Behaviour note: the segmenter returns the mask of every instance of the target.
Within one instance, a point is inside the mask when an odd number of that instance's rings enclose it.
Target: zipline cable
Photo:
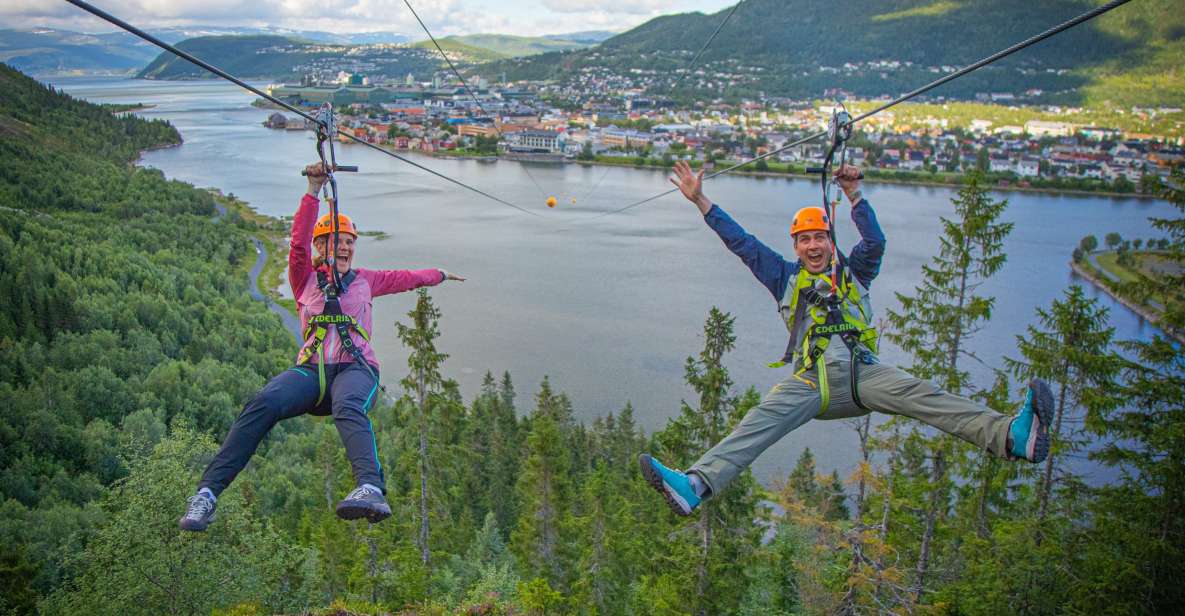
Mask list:
[[[271,96],[222,70],[192,55],[173,46],[111,14],[104,11],[82,0],[64,0],[67,2],[134,35],[237,85],[250,92],[302,117],[314,123],[319,123],[316,117],[294,106]],[[538,214],[457,180],[402,156],[361,139],[349,132],[338,130],[338,134],[362,145],[369,147],[435,176],[499,203],[533,216],[539,217]]]
[[[1132,0],[1113,0],[1106,4],[1093,9],[998,52],[916,89],[869,111],[855,117],[846,124],[852,125],[942,85],[1078,25],[1095,18],[1131,1]],[[788,144],[762,155],[746,160],[704,177],[706,180],[748,165],[809,141],[828,135],[831,131],[823,131]],[[678,189],[671,189],[601,215],[596,218],[622,212],[678,191]]]
[[[719,24],[704,44],[695,55],[686,68],[685,72],[681,73],[674,83],[671,87],[672,93],[677,87],[685,76],[691,72],[700,58],[740,6],[742,2],[738,1]]]
[[[685,77],[692,72],[702,55],[708,48],[730,19],[740,6],[742,2],[738,1],[731,9],[690,61],[671,87],[672,94]],[[592,196],[595,191],[603,181],[613,167],[607,166],[606,170],[588,192],[582,200]]]
[[[738,163],[704,176],[704,180],[708,180],[774,155],[793,147],[807,143],[828,135],[830,131],[822,131],[799,139],[767,153]],[[625,211],[679,191],[679,188],[672,188],[647,198],[630,204],[621,208],[600,214],[591,219],[596,219]]]
[[[462,85],[483,115],[489,116],[478,98],[452,61],[447,55],[437,40],[408,0],[404,0],[404,2],[456,77],[460,80]],[[548,196],[531,172],[526,164],[522,164],[522,168],[535,186],[544,197]],[[502,131],[498,128],[496,118],[492,125],[500,140],[504,138]]]

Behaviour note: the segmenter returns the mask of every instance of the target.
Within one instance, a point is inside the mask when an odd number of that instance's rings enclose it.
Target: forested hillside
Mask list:
[[[187,39],[176,44],[177,48],[192,54],[213,65],[239,77],[295,81],[308,74],[326,72],[334,75],[343,68],[349,71],[350,61],[361,61],[379,67],[366,72],[373,78],[403,79],[410,72],[423,79],[429,78],[441,63],[434,50],[377,45],[353,45],[321,43],[293,37],[266,35],[221,36],[205,36]],[[152,62],[137,74],[138,79],[203,79],[212,77],[209,72],[163,50]]]
[[[966,0],[744,0],[701,59],[700,65],[710,76],[683,81],[681,88],[753,97],[758,93],[816,98],[828,89],[842,89],[864,96],[897,95],[937,78],[929,69],[966,65],[1102,3],[1094,0],[1000,0],[993,2]],[[988,92],[1020,93],[1034,87],[1052,93],[1065,91],[1064,99],[1100,103],[1107,100],[1122,104],[1181,104],[1185,99],[1185,79],[1178,62],[1185,52],[1185,17],[1174,0],[1140,0],[1057,36],[996,65],[953,82],[934,94],[965,98]],[[490,74],[506,70],[512,78],[558,78],[588,67],[657,70],[660,76],[684,67],[722,21],[731,7],[710,15],[694,13],[661,16],[587,50],[504,61],[488,66]],[[726,75],[723,80],[710,78],[712,72]]]
[[[279,321],[246,295],[251,225],[232,215],[219,217],[211,195],[130,165],[139,149],[179,140],[169,125],[112,115],[0,68],[0,337],[0,613],[89,614],[740,614],[748,615],[918,613],[1174,613],[1185,599],[1185,439],[1185,351],[1159,339],[1118,351],[1105,310],[1072,286],[1019,337],[1013,359],[978,358],[1002,369],[995,383],[971,383],[966,371],[978,324],[991,317],[992,299],[976,293],[1006,258],[1005,207],[972,179],[948,213],[943,248],[919,275],[918,287],[887,320],[889,338],[912,356],[911,371],[1012,414],[1028,377],[1042,376],[1059,396],[1057,436],[1048,464],[1035,466],[998,460],[900,417],[879,428],[864,420],[831,423],[832,429],[858,431],[864,462],[851,478],[818,472],[808,449],[784,482],[761,487],[747,471],[690,518],[676,518],[640,477],[635,456],[643,450],[685,469],[761,399],[724,365],[736,341],[731,316],[714,308],[705,318],[702,349],[687,349],[685,401],[671,400],[666,427],[642,435],[629,407],[585,425],[563,393],[547,380],[519,394],[509,374],[487,377],[480,392],[468,402],[441,367],[445,357],[436,347],[441,315],[425,290],[395,333],[410,352],[409,366],[383,366],[388,398],[370,411],[394,516],[378,525],[337,520],[332,507],[354,484],[332,420],[306,416],[279,423],[251,465],[219,499],[217,518],[206,533],[181,533],[176,525],[198,476],[243,403],[273,374],[289,366],[294,349]],[[1112,485],[1089,488],[1065,460],[1091,456],[1124,470]],[[1185,211],[1180,219],[1157,222],[1172,240],[1163,258],[1185,263]],[[1185,284],[1180,275],[1146,283],[1154,296]],[[1185,314],[1172,313],[1165,322],[1185,327]]]
[[[126,477],[133,459],[151,450],[172,426],[189,426],[202,433],[225,431],[245,397],[288,361],[290,341],[277,319],[248,299],[245,272],[256,255],[245,233],[229,221],[214,222],[215,203],[211,195],[130,165],[141,149],[180,142],[180,135],[168,124],[121,116],[59,94],[0,64],[0,150],[6,163],[0,167],[0,499],[0,561],[3,573],[0,606],[22,613],[62,584],[67,557],[77,552],[107,520],[109,512],[100,503],[108,488]]]

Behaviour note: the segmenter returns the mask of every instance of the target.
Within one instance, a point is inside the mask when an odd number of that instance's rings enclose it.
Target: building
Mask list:
[[[909,170],[919,170],[923,169],[925,161],[925,156],[923,152],[916,150],[910,150],[901,161],[898,168]]]
[[[974,132],[979,132],[981,133],[987,131],[993,124],[993,122],[988,120],[973,119],[970,124],[970,130]]]
[[[285,116],[282,113],[276,112],[269,115],[268,119],[264,122],[264,126],[268,128],[281,129],[286,128],[287,120]]]
[[[601,132],[601,143],[607,147],[615,147],[628,148],[647,145],[653,141],[653,135],[646,133],[633,130],[615,129],[607,129]]]
[[[1048,136],[1053,137],[1065,137],[1073,135],[1075,131],[1075,125],[1063,122],[1055,122],[1036,120],[1030,120],[1025,123],[1024,127],[1026,133],[1036,137]]]
[[[1038,177],[1040,174],[1040,167],[1038,159],[1030,157],[1022,157],[1016,161],[1015,169],[1015,173],[1022,177]]]
[[[989,170],[994,173],[1012,172],[1015,169],[1012,163],[1006,155],[999,153],[992,153],[990,159]]]
[[[457,125],[457,135],[463,137],[468,136],[495,137],[499,134],[496,127],[491,123],[467,123]]]
[[[358,103],[369,104],[393,103],[397,101],[408,102],[424,99],[424,93],[418,88],[401,87],[397,88],[359,85],[306,86],[294,85],[279,85],[269,89],[270,95],[290,103],[319,105],[326,102],[336,105],[346,105]]]
[[[561,134],[547,131],[529,130],[504,134],[505,146],[508,151],[526,153],[557,153],[562,151]]]
[[[1116,139],[1122,136],[1122,132],[1117,129],[1090,126],[1081,128],[1079,132],[1085,139],[1096,141],[1100,141],[1112,139]]]

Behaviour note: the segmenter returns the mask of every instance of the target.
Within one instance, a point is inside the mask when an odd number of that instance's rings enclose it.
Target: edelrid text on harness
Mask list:
[[[358,322],[354,317],[344,314],[341,309],[338,286],[332,283],[324,270],[319,269],[316,273],[318,287],[325,297],[325,305],[321,314],[310,317],[304,333],[306,343],[312,338],[313,343],[303,348],[297,358],[297,364],[302,365],[310,361],[316,355],[318,359],[318,373],[320,392],[316,404],[321,403],[326,391],[325,367],[326,363],[325,348],[325,338],[330,326],[335,327],[342,347],[360,364],[366,369],[377,382],[378,378],[360,350],[354,343],[350,334],[352,328],[366,341],[370,341],[369,333]],[[352,270],[340,277],[340,293],[345,293],[357,273]]]
[[[770,367],[781,367],[789,363],[796,367],[794,377],[809,384],[801,375],[812,368],[816,369],[818,376],[818,388],[822,399],[820,414],[828,409],[829,397],[825,353],[833,336],[838,335],[850,351],[851,359],[850,389],[853,402],[859,407],[867,410],[859,398],[857,387],[857,365],[862,362],[869,363],[873,361],[878,347],[878,335],[875,328],[868,324],[871,319],[871,306],[866,289],[841,265],[837,285],[826,273],[812,274],[803,267],[786,291],[778,307],[791,335],[783,360],[772,363]]]

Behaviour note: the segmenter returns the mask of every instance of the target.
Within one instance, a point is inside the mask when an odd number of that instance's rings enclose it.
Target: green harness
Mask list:
[[[870,324],[872,312],[867,290],[854,280],[845,267],[840,269],[839,284],[834,287],[830,276],[825,273],[813,274],[802,268],[791,285],[787,288],[779,307],[790,334],[787,350],[782,360],[769,364],[773,368],[783,367],[789,363],[797,366],[794,377],[815,387],[801,375],[814,367],[817,372],[821,401],[820,415],[828,409],[830,395],[824,356],[833,336],[839,335],[851,353],[851,390],[853,402],[861,408],[866,408],[860,401],[856,386],[856,367],[858,362],[872,363],[878,348],[878,332]]]
[[[353,316],[342,313],[340,303],[339,294],[335,285],[329,283],[327,275],[322,271],[317,271],[318,286],[325,297],[325,307],[321,314],[310,317],[304,332],[305,341],[312,339],[313,343],[302,349],[297,358],[297,365],[302,365],[310,361],[314,356],[318,356],[319,395],[316,404],[320,404],[326,392],[325,366],[326,362],[324,341],[330,326],[335,327],[342,346],[359,363],[366,367],[377,382],[377,376],[366,361],[362,351],[353,343],[350,330],[356,331],[366,342],[370,342],[370,335]],[[352,269],[341,279],[343,292],[356,275]]]

